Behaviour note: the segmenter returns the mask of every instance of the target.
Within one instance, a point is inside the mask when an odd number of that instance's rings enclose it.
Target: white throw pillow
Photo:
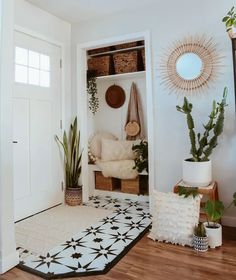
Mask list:
[[[96,163],[101,170],[104,177],[112,177],[122,179],[135,179],[138,175],[138,173],[136,169],[132,169],[135,165],[134,160],[121,160],[119,161],[107,161],[105,162],[101,161],[97,161]]]
[[[154,240],[169,242],[174,244],[187,245],[192,246],[192,238],[193,234],[194,226],[198,224],[199,217],[200,205],[201,196],[184,198],[184,197],[177,194],[171,193],[163,193],[154,191],[151,195],[152,216],[152,228],[150,233],[148,237]]]
[[[102,161],[107,161],[126,160],[133,160],[135,159],[135,155],[133,151],[132,152],[132,147],[135,143],[136,144],[140,143],[140,140],[130,141],[121,140],[123,141],[117,141],[106,139],[102,139],[102,143],[101,158]]]
[[[101,159],[101,153],[102,139],[108,139],[117,140],[118,138],[112,134],[108,132],[97,132],[90,138],[89,143],[89,154],[90,152],[92,157]]]

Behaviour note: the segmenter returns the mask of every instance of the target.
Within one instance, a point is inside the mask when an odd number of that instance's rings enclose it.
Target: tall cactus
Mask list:
[[[186,114],[187,120],[187,124],[189,131],[189,135],[190,139],[191,147],[190,153],[192,156],[191,160],[197,162],[204,161],[208,161],[209,157],[212,153],[213,149],[217,146],[217,138],[223,133],[224,119],[225,107],[227,106],[226,101],[228,90],[225,86],[222,100],[219,104],[213,101],[212,110],[209,116],[209,121],[203,126],[205,130],[203,134],[198,133],[196,138],[196,134],[194,130],[194,122],[191,114],[192,110],[192,105],[185,96],[184,98],[184,102],[182,107],[176,105],[176,109],[180,112]]]

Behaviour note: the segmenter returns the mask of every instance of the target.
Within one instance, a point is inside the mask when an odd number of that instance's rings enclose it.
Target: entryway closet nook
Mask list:
[[[91,49],[86,52],[87,56],[87,97],[88,101],[87,120],[88,148],[88,178],[89,194],[99,194],[99,192],[109,191],[129,194],[148,195],[149,190],[148,181],[148,145],[146,80],[145,45],[145,40],[135,40],[135,41]]]

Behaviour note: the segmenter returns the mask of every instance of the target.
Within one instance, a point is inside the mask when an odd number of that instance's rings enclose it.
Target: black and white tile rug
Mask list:
[[[50,250],[44,255],[34,255],[25,248],[17,248],[20,255],[20,261],[19,268],[47,279],[53,279],[65,277],[83,276],[90,275],[103,274],[110,270],[145,233],[151,224],[151,218],[149,212],[149,206],[148,199],[139,201],[128,199],[115,199],[108,196],[104,197],[100,196],[94,196],[86,205],[98,208],[113,209],[112,214],[83,231],[76,234],[62,244]]]

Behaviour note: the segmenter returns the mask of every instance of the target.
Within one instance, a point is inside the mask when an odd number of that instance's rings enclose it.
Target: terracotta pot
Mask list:
[[[183,162],[183,179],[184,183],[193,187],[205,187],[209,185],[211,183],[212,179],[212,164],[211,160],[203,162],[196,162],[185,160]]]
[[[210,227],[208,226],[208,222],[205,222],[204,224],[206,231],[206,233],[208,236],[209,247],[212,248],[218,247],[222,245],[222,226],[220,224],[216,223],[216,228],[211,227],[215,224],[212,222],[210,222]]]
[[[194,249],[200,252],[206,252],[208,249],[208,236],[204,237],[202,237],[196,236],[194,233],[193,238],[193,245]]]
[[[66,188],[65,193],[65,202],[67,205],[74,206],[80,205],[82,202],[82,187],[78,187],[76,188]]]

